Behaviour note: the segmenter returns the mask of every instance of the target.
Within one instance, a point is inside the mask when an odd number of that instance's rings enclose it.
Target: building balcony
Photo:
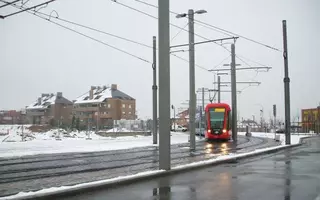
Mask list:
[[[98,111],[98,107],[76,107],[78,108],[73,108],[74,111],[79,112],[94,112]]]
[[[29,116],[44,116],[45,114],[45,112],[43,111],[28,111],[30,112],[27,111],[26,115]]]

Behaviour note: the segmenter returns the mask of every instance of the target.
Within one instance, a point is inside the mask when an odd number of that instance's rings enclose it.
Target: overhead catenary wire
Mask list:
[[[169,54],[179,59],[189,63],[189,60],[182,57],[178,56],[175,54]],[[200,65],[196,64],[194,65],[199,68],[208,72],[210,71],[206,68]]]
[[[111,1],[127,8],[145,15],[150,17],[154,19],[158,19],[158,17],[152,15],[146,12],[140,10],[131,6],[125,5],[127,4],[122,3],[117,0],[111,0]],[[170,23],[170,25],[179,29],[180,29],[180,33],[182,31],[189,32],[189,30],[186,30],[185,27],[181,27],[174,24]],[[158,8],[158,6],[154,5],[151,4],[140,0],[134,0],[137,2],[142,3],[149,6],[156,8]],[[213,42],[216,44],[220,46],[230,53],[231,53],[231,50],[230,50],[222,44],[220,44],[216,42]],[[210,39],[195,33],[192,33],[196,36],[206,40],[210,40]],[[252,66],[245,61],[236,55],[237,58],[246,64],[251,67]],[[178,58],[181,59],[187,62],[189,62],[189,61],[181,57]],[[198,65],[197,67],[199,67],[203,69],[207,70],[209,69],[203,68],[204,67]],[[173,14],[178,14],[178,13],[171,11],[169,12]],[[176,55],[173,56],[177,57]],[[199,22],[198,19],[197,22]],[[226,35],[228,35],[227,33]]]
[[[42,16],[36,13],[38,12],[36,11],[32,10],[34,11],[25,11],[28,12],[30,14],[34,15],[40,18],[56,25],[63,28],[78,34],[79,35],[80,35],[87,38],[104,45],[116,50],[130,56],[140,60],[147,63],[151,64],[153,63],[145,59],[135,55],[131,53],[114,46],[102,41],[92,37],[80,32],[68,27],[53,21],[50,19]],[[13,7],[20,9],[24,9],[24,7],[15,5],[16,4],[12,4]]]
[[[184,29],[190,24],[188,23],[181,29],[171,38],[171,43],[183,30]]]
[[[129,42],[152,49],[153,47],[150,45],[149,45],[136,41],[123,37],[117,35],[104,31],[85,25],[69,20],[61,18],[60,16],[54,16],[38,11],[35,12],[45,16],[49,17],[49,19],[53,18],[64,22],[68,23],[84,28],[100,33],[117,38],[125,41]]]
[[[111,1],[127,8],[140,13],[150,17],[154,19],[158,19],[159,18],[148,13],[135,8],[127,5],[118,1],[119,0],[111,0]],[[189,30],[186,29],[172,23],[170,23],[170,25],[176,28],[181,29],[184,31],[189,33]],[[210,39],[200,35],[196,33],[193,33],[194,35],[198,37],[206,40],[210,40]],[[230,52],[230,50],[229,50],[221,44],[220,44],[216,42],[212,42],[220,46]],[[138,2],[140,2],[139,0]]]
[[[271,46],[258,41],[242,35],[235,33],[219,27],[213,25],[202,21],[200,20],[195,19],[194,21],[207,26],[212,27],[210,28],[215,29],[230,35],[237,36],[246,40],[260,45],[273,50],[282,52],[283,51],[278,48],[274,47]],[[152,7],[157,8],[159,7],[155,5],[141,0],[135,0],[135,1]],[[178,15],[177,14],[179,13],[172,11],[169,12],[172,14]]]
[[[206,25],[196,22],[195,23],[196,25],[204,27],[212,30],[223,34],[227,36],[229,36],[233,37],[234,35],[229,34],[222,31],[220,31],[216,29],[214,29]]]

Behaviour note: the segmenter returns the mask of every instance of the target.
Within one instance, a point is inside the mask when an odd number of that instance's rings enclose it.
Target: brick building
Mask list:
[[[49,124],[53,125],[62,124],[70,124],[71,122],[72,107],[73,103],[69,100],[63,97],[62,93],[58,92],[57,94],[43,94],[34,102],[28,106],[26,108],[26,115],[28,119],[31,124]]]
[[[79,118],[82,125],[87,125],[89,124],[94,127],[98,125],[99,129],[101,127],[112,126],[114,120],[126,119],[131,120],[136,119],[135,111],[136,109],[136,100],[118,89],[116,84],[112,84],[111,86],[91,86],[90,90],[86,93],[77,98],[74,102],[73,111],[73,115],[77,118]]]
[[[25,115],[24,115],[23,111],[11,110],[0,110],[0,124],[22,124],[27,123],[25,119]]]
[[[305,132],[314,131],[318,133],[319,133],[320,129],[320,106],[319,106],[316,108],[302,109],[301,112],[302,120],[301,126],[302,124],[302,130]]]

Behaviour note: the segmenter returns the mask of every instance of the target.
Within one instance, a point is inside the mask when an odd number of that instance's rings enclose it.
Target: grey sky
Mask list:
[[[0,55],[1,77],[0,81],[1,99],[0,109],[20,109],[34,101],[42,93],[53,93],[61,91],[66,98],[74,99],[88,90],[91,85],[99,85],[117,83],[119,89],[136,98],[138,115],[152,117],[152,96],[151,92],[152,78],[151,65],[112,49],[57,26],[27,13],[23,13],[0,21]],[[206,9],[209,13],[195,16],[197,19],[282,49],[282,20],[286,18],[288,26],[289,70],[291,81],[291,111],[292,116],[299,114],[301,108],[316,107],[320,101],[319,84],[318,77],[320,73],[317,48],[320,44],[318,37],[320,33],[319,14],[320,2],[316,0],[303,1],[293,0],[271,0],[267,1],[257,0],[222,1],[206,0],[171,0],[171,10],[177,12],[187,12],[188,8],[199,9]],[[81,0],[56,1],[40,11],[50,13],[53,9],[58,12],[60,17],[151,45],[153,35],[157,35],[157,20],[151,18],[119,5],[109,0],[97,0],[93,1]],[[256,72],[252,71],[238,72],[238,81],[248,81],[252,79],[263,82],[259,87],[250,87],[244,90],[238,97],[238,106],[240,117],[251,118],[255,114],[257,119],[259,115],[260,103],[264,108],[266,118],[271,114],[272,104],[277,104],[279,117],[284,118],[283,79],[284,75],[282,53],[274,51],[239,38],[236,44],[236,54],[272,67],[271,71],[267,73],[259,73],[255,78]],[[189,97],[188,86],[188,63],[171,56],[171,102],[177,107]],[[207,44],[196,47],[196,63],[208,69],[212,68],[223,60],[229,53],[219,46],[214,44]],[[144,58],[152,62],[152,50],[67,24],[64,24],[91,36]],[[212,88],[213,74],[196,67],[196,88],[204,86]],[[139,3],[133,0],[118,0],[118,1],[157,16],[157,9]],[[221,34],[195,24],[195,32],[211,39],[226,37]],[[179,44],[188,42],[188,36],[187,32],[183,32],[170,43]],[[171,22],[180,26],[186,25],[187,19],[177,19],[171,14]],[[0,14],[8,13],[16,9],[7,7],[0,9]],[[221,100],[230,103],[230,93],[224,93]],[[171,26],[171,36],[175,35],[179,30]],[[188,52],[176,54],[188,59]],[[31,4],[43,2],[39,0],[30,0]],[[157,0],[144,0],[153,4],[157,4]],[[229,77],[223,77],[222,81],[229,81]],[[247,85],[238,85],[239,90]],[[241,63],[244,68],[244,63],[237,59],[237,63]],[[250,61],[251,66],[258,66]],[[225,63],[231,63],[229,58]],[[202,38],[196,37],[197,42]],[[229,44],[225,46],[230,48]]]

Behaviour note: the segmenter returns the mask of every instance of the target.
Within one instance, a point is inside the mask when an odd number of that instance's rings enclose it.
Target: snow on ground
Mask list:
[[[91,134],[92,140],[86,140],[86,136],[84,132],[78,133],[76,138],[62,138],[62,140],[56,140],[55,137],[50,137],[50,131],[42,134],[40,133],[36,133],[39,134],[37,138],[31,141],[21,142],[0,142],[0,157],[5,157],[20,156],[40,154],[64,153],[73,152],[92,152],[112,150],[126,149],[138,147],[151,146],[158,146],[152,144],[152,136],[130,136],[113,138],[111,137],[103,137],[95,134]],[[171,134],[171,144],[187,143],[189,138],[188,134],[175,132]]]
[[[0,134],[9,130],[9,135],[0,135],[0,157],[5,157],[20,156],[40,154],[62,153],[79,152],[91,152],[113,150],[125,149],[148,146],[158,146],[152,144],[152,136],[136,136],[114,137],[104,137],[91,132],[90,136],[91,140],[87,140],[88,137],[86,132],[72,132],[68,134],[62,130],[60,132],[56,129],[41,133],[32,133],[26,128],[30,125],[24,127],[24,133],[27,133],[28,137],[27,141],[22,142],[21,132],[22,134],[21,125],[9,125],[3,126],[0,126]],[[186,133],[172,132],[171,135],[171,144],[187,143],[190,135]],[[261,137],[265,137],[274,139],[274,133],[261,133],[253,132],[251,136]],[[292,135],[291,138],[292,144],[297,144],[300,138],[307,136],[304,134]],[[284,144],[285,138],[284,134],[279,134],[283,145]],[[61,136],[61,140],[56,140],[57,135]],[[239,135],[246,135],[240,132]],[[202,140],[197,137],[196,136],[197,140]]]

